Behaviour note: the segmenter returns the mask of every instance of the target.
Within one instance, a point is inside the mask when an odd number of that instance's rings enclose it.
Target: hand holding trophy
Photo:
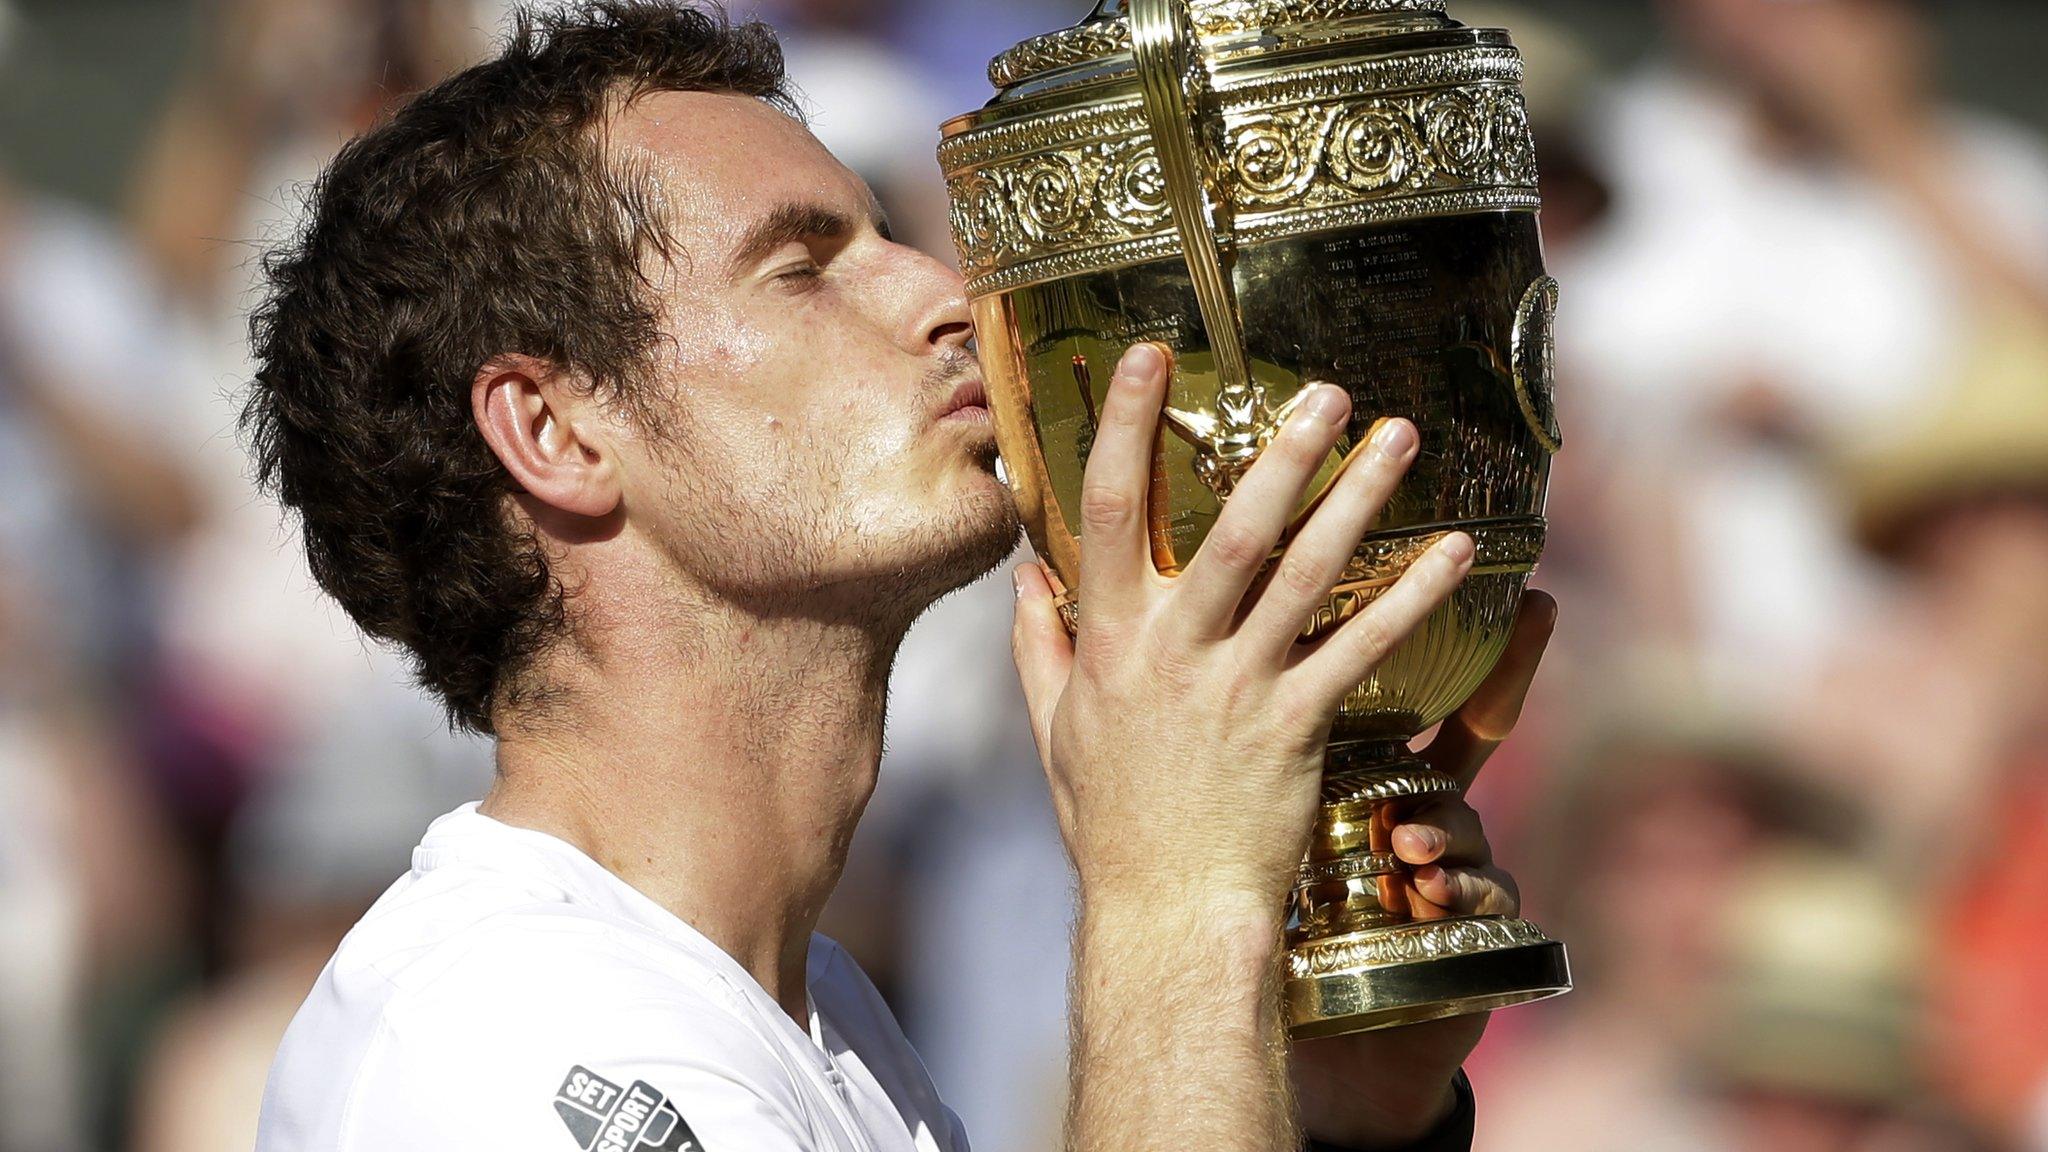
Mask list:
[[[1458,711],[1509,647],[1526,583],[1542,548],[1549,455],[1560,445],[1551,399],[1551,324],[1558,292],[1541,267],[1533,146],[1519,92],[1520,61],[1504,33],[1461,27],[1429,0],[1108,0],[1081,26],[1022,44],[991,66],[1000,94],[987,108],[948,123],[942,152],[1003,458],[1069,628],[1095,607],[1099,507],[1088,496],[1096,451],[1134,428],[1109,369],[1132,343],[1157,342],[1173,354],[1155,406],[1167,430],[1152,453],[1138,547],[1160,575],[1189,582],[1171,602],[1191,619],[1146,633],[1165,676],[1181,661],[1158,638],[1198,635],[1218,620],[1272,634],[1315,661],[1354,641],[1344,627],[1376,602],[1383,622],[1419,606],[1413,633],[1336,690],[1327,747],[1301,747],[1301,803],[1319,806],[1286,915],[1285,1017],[1296,1038],[1328,1036],[1489,1010],[1569,990],[1563,947],[1514,915],[1432,915],[1412,902],[1418,879],[1392,839],[1406,809],[1459,795],[1466,782],[1408,751],[1409,740]],[[1241,725],[1245,756],[1272,756],[1255,721],[1219,714],[1217,725]],[[1297,799],[1285,785],[1243,802],[1273,804],[1277,829]],[[1400,482],[1386,449],[1412,425]],[[1242,622],[1230,614],[1257,580],[1267,583]],[[1127,717],[1074,715],[1073,734]],[[1170,882],[1172,860],[1128,861]],[[1329,574],[1319,571],[1336,536],[1349,532]],[[1430,586],[1453,566],[1464,569],[1455,589]],[[1252,467],[1277,452],[1293,470]],[[1276,860],[1299,849],[1276,832]],[[1260,491],[1292,483],[1298,500]],[[1272,699],[1281,713],[1310,703]]]

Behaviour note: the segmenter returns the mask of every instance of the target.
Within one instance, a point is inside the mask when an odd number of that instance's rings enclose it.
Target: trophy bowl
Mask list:
[[[1304,518],[1380,418],[1408,417],[1422,436],[1418,460],[1303,635],[1313,640],[1354,617],[1444,533],[1469,532],[1478,554],[1464,585],[1346,699],[1329,739],[1320,812],[1291,902],[1285,974],[1286,1014],[1295,1037],[1327,1036],[1505,1007],[1570,990],[1564,949],[1527,921],[1504,917],[1414,918],[1389,836],[1404,805],[1461,787],[1410,754],[1409,741],[1455,712],[1506,648],[1521,596],[1543,548],[1549,458],[1561,445],[1552,399],[1552,329],[1558,286],[1544,272],[1537,222],[1536,159],[1520,87],[1522,63],[1505,32],[1461,26],[1438,0],[1104,0],[1080,25],[1023,43],[992,62],[993,101],[946,124],[940,154],[1006,474],[1071,629],[1078,622],[1078,498],[1100,406],[1115,365],[1129,344],[1152,340],[1173,349],[1174,367],[1151,492],[1150,537],[1156,565],[1170,576],[1196,552],[1237,482],[1310,385],[1330,382],[1350,391],[1354,416],[1299,511]]]

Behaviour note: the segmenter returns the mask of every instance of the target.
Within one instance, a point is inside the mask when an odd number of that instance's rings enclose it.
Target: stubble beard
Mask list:
[[[944,597],[978,581],[1003,563],[1017,548],[1023,531],[1015,503],[1007,491],[993,486],[989,497],[978,493],[964,499],[934,531],[930,547],[914,550],[925,559],[903,572],[902,595],[896,605],[912,621]],[[977,365],[973,355],[961,349],[947,349],[927,374],[923,393],[933,396],[945,396]],[[969,449],[976,465],[994,480],[999,450],[993,440],[985,440]]]
[[[801,505],[772,509],[700,478],[715,474],[719,458],[701,445],[680,446],[672,461],[677,481],[670,499],[685,502],[721,529],[711,538],[671,542],[671,557],[718,597],[757,615],[837,619],[883,634],[903,631],[936,602],[987,575],[1012,554],[1021,539],[1021,524],[1014,500],[995,479],[997,448],[991,440],[966,449],[988,480],[932,514],[924,527],[883,544],[893,556],[875,555],[866,576],[838,581],[826,569],[828,557],[858,562],[862,544],[875,542],[841,497],[836,470],[817,468],[839,446],[828,436],[792,450],[790,491],[800,494]]]
[[[969,585],[990,573],[1014,552],[1023,533],[1017,507],[1007,489],[998,487],[993,505],[987,508],[971,507],[962,510],[966,523],[957,556],[934,562],[927,583],[939,589],[918,610],[918,615],[938,600]],[[949,349],[928,376],[928,390],[934,393],[948,391],[977,366],[974,355],[964,350]],[[997,477],[998,447],[992,438],[978,443],[970,450],[975,462],[992,480]],[[962,503],[976,505],[979,497],[972,497]]]

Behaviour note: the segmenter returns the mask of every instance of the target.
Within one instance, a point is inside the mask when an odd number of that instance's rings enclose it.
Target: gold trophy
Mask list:
[[[1337,383],[1353,396],[1352,425],[1302,506],[1304,516],[1380,417],[1407,417],[1421,430],[1420,458],[1304,635],[1325,635],[1377,597],[1431,543],[1453,529],[1473,535],[1478,555],[1464,586],[1348,697],[1331,735],[1319,818],[1292,897],[1284,994],[1292,1034],[1306,1039],[1500,1008],[1569,991],[1565,949],[1527,921],[1499,916],[1415,921],[1389,838],[1400,806],[1459,787],[1412,756],[1408,742],[1458,709],[1499,659],[1544,542],[1549,457],[1561,444],[1552,399],[1552,327],[1558,288],[1541,263],[1535,152],[1520,88],[1522,62],[1504,31],[1467,28],[1446,15],[1444,0],[1105,0],[1078,26],[1025,42],[992,62],[993,101],[946,124],[940,152],[1006,472],[1037,550],[1050,564],[1069,628],[1078,620],[1078,498],[1100,406],[1115,363],[1132,342],[1161,341],[1177,354],[1151,496],[1151,544],[1159,570],[1171,575],[1198,549],[1234,487],[1310,384]]]

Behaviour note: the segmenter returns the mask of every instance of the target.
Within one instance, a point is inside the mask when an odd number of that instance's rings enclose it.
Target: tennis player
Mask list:
[[[893,242],[870,192],[794,115],[771,32],[677,3],[605,0],[522,18],[501,55],[428,90],[342,150],[317,185],[303,231],[266,261],[269,292],[252,325],[258,368],[245,419],[263,477],[299,520],[315,577],[369,634],[401,648],[457,725],[496,737],[497,781],[485,799],[434,822],[404,875],[349,934],[288,1031],[265,1094],[260,1152],[965,1152],[968,1139],[854,959],[814,931],[877,775],[890,664],[907,629],[931,603],[1003,562],[1018,540],[1017,512],[1000,481],[961,279],[938,260]],[[1342,696],[1462,579],[1472,542],[1453,534],[1369,609],[1313,650],[1295,640],[1417,450],[1412,426],[1389,422],[1292,544],[1275,580],[1254,579],[1350,412],[1343,391],[1319,388],[1252,471],[1183,575],[1163,579],[1148,559],[1144,503],[1169,364],[1148,344],[1125,357],[1104,405],[1083,499],[1085,623],[1070,644],[1038,567],[1019,570],[1015,650],[1078,884],[1068,1145],[1076,1151],[1466,1148],[1472,1105],[1458,1070],[1484,1025],[1477,1017],[1289,1047],[1277,1015],[1282,909],[1315,809],[1321,746]],[[1515,910],[1470,808],[1455,800],[1416,811],[1394,840],[1432,914]],[[1511,724],[1549,628],[1549,601],[1535,598],[1503,668],[1428,753],[1466,780]]]

